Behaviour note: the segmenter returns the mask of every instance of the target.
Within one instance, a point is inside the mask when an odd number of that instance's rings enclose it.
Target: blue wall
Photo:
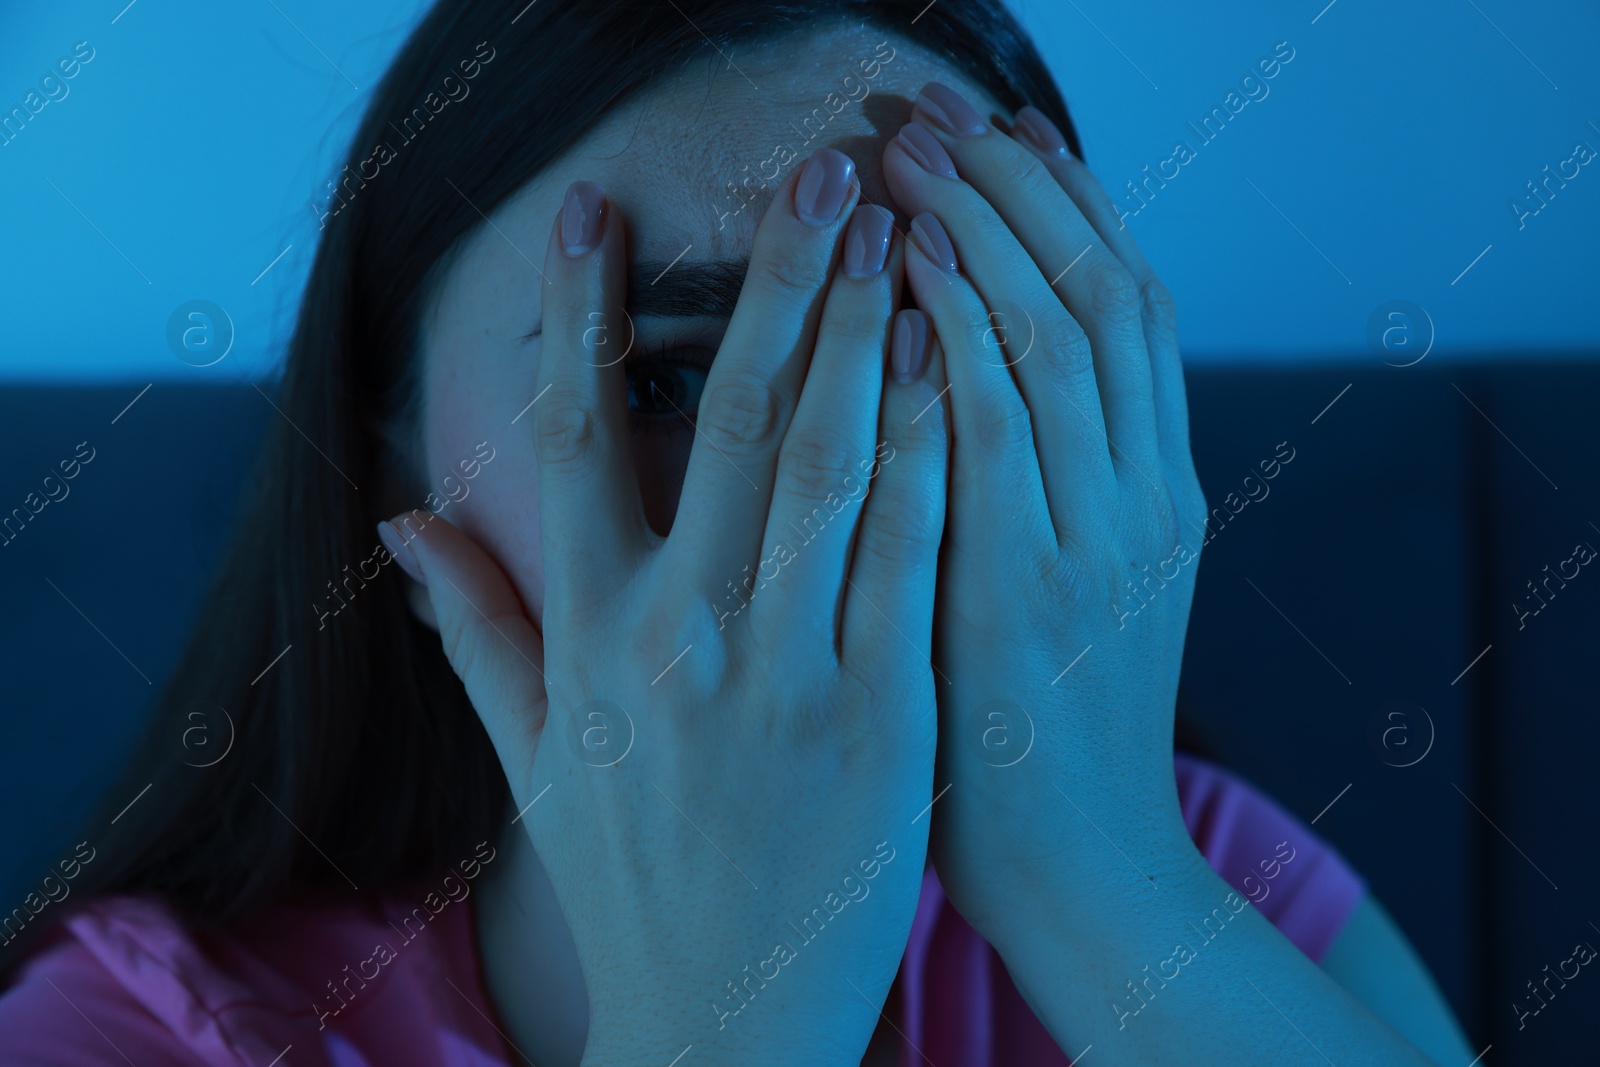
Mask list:
[[[1125,183],[1161,166],[1185,140],[1195,154],[1129,223],[1178,298],[1186,351],[1193,362],[1371,360],[1367,324],[1381,304],[1404,299],[1424,308],[1438,336],[1430,358],[1467,359],[1505,349],[1574,358],[1600,340],[1595,254],[1600,233],[1600,166],[1584,166],[1542,211],[1519,222],[1509,204],[1584,141],[1600,150],[1600,7],[1569,0],[1517,7],[1505,0],[1423,0],[1402,5],[1360,0],[1129,5],[1103,0],[1019,0],[1070,98],[1091,162],[1112,192],[1134,208]],[[423,5],[255,0],[220,5],[151,0],[61,0],[10,8],[0,36],[0,112],[19,105],[81,40],[94,55],[0,151],[0,197],[7,222],[0,291],[6,334],[0,378],[200,381],[269,373],[287,332],[317,233],[311,207],[371,88]],[[171,312],[193,298],[224,307],[238,333],[227,361],[200,371],[173,358],[165,339]],[[1233,92],[1246,103],[1209,144],[1191,128]],[[1240,84],[1282,41],[1294,56],[1267,82]]]

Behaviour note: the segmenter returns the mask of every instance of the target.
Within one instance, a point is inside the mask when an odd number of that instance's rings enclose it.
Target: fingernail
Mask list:
[[[925,313],[916,309],[903,309],[896,314],[893,326],[890,359],[891,375],[895,381],[905,384],[914,383],[922,377],[928,366],[931,350],[929,321]]]
[[[1065,157],[1071,156],[1068,145],[1057,127],[1040,111],[1030,105],[1025,105],[1016,113],[1014,126],[1016,135],[1041,152]]]
[[[388,521],[380,521],[377,526],[381,542],[389,553],[407,574],[420,584],[426,586],[426,581],[410,545],[406,542],[392,522]]]
[[[918,165],[930,173],[953,179],[958,178],[953,161],[943,146],[926,127],[915,122],[902,126],[896,140]]]
[[[920,91],[913,110],[944,132],[957,136],[972,136],[986,132],[988,127],[979,112],[974,108],[955,90],[941,83],[929,82]]]
[[[910,241],[935,267],[952,274],[960,272],[954,248],[946,230],[935,216],[929,213],[923,213],[913,218],[910,229]]]
[[[592,251],[600,242],[604,228],[606,212],[606,195],[602,185],[587,181],[576,181],[569,186],[563,208],[561,222],[561,236],[564,254],[574,258]]]
[[[883,269],[891,240],[893,217],[889,211],[877,205],[860,205],[854,211],[846,233],[843,254],[844,273],[851,278],[866,278],[876,275]]]
[[[828,226],[837,218],[850,192],[855,168],[852,159],[837,150],[826,148],[820,150],[808,159],[804,165],[795,189],[794,200],[796,214],[803,222],[816,227]]]

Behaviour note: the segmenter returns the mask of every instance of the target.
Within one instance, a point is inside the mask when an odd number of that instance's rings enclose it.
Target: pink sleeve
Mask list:
[[[467,1067],[508,1067],[479,977],[470,907],[420,905],[370,896],[346,905],[316,909],[277,907],[238,929],[200,933],[187,928],[177,913],[156,899],[120,896],[81,903],[33,946],[0,996],[0,1067],[118,1067],[129,1062],[140,1067],[359,1067],[396,1063],[445,1063]]]
[[[1329,844],[1262,792],[1215,764],[1181,752],[1175,755],[1175,769],[1183,817],[1190,835],[1213,869],[1314,962],[1320,962],[1366,892],[1365,882]]]
[[[207,1061],[174,1035],[171,1029],[129,996],[126,988],[81,942],[59,930],[37,946],[0,999],[0,1067],[99,1067],[126,1062],[167,1067],[204,1067]]]
[[[130,897],[115,897],[83,904],[67,914],[31,950],[0,999],[0,1067],[78,1067],[130,1063],[145,1067],[261,1067],[293,1042],[297,1067],[330,1067],[323,1049],[257,989],[216,966],[173,912],[160,902]]]

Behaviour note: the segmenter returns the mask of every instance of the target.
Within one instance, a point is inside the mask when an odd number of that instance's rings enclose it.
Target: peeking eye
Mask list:
[[[707,376],[706,372],[694,368],[672,367],[659,367],[645,370],[629,378],[629,405],[631,410],[644,415],[691,416],[695,413]]]
[[[631,361],[627,377],[629,413],[632,417],[645,420],[667,419],[681,423],[685,417],[693,418],[708,377],[710,352],[679,348],[645,355]]]

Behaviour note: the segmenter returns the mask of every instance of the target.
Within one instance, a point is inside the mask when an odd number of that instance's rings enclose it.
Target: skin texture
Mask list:
[[[775,749],[761,716],[775,716],[782,702],[773,693],[805,690],[805,676],[826,676],[826,669],[805,667],[804,644],[816,637],[814,621],[836,607],[836,595],[784,611],[785,597],[808,596],[824,588],[805,570],[840,562],[851,544],[842,534],[807,548],[788,568],[793,573],[735,621],[728,638],[758,643],[747,653],[730,644],[727,658],[749,664],[712,685],[705,676],[710,653],[684,660],[661,688],[651,681],[691,639],[699,652],[720,638],[718,633],[686,636],[683,642],[672,629],[680,626],[685,596],[658,587],[707,567],[707,591],[740,573],[729,559],[755,560],[757,541],[748,551],[709,551],[660,568],[629,608],[615,603],[605,614],[613,619],[647,618],[651,622],[607,651],[605,636],[577,619],[548,626],[553,608],[552,524],[565,534],[557,540],[576,551],[596,550],[600,571],[623,571],[628,549],[595,529],[573,529],[571,518],[533,510],[550,499],[550,454],[541,462],[538,443],[562,452],[562,417],[551,406],[582,386],[545,380],[548,345],[567,350],[589,307],[605,307],[617,320],[605,299],[556,312],[550,295],[562,279],[580,288],[571,264],[562,260],[552,222],[570,180],[601,178],[619,223],[608,227],[606,254],[621,263],[623,221],[633,259],[668,263],[694,241],[674,271],[708,261],[752,256],[756,219],[789,218],[798,161],[760,201],[716,229],[726,199],[684,211],[692,190],[700,204],[709,185],[691,130],[714,118],[742,132],[745,141],[712,140],[727,150],[716,165],[730,172],[771,155],[771,141],[785,135],[776,114],[804,115],[884,39],[860,32],[817,41],[814,66],[828,73],[823,89],[801,79],[754,124],[749,103],[733,93],[708,95],[703,80],[666,85],[596,128],[592,142],[579,145],[497,214],[493,227],[468,245],[442,287],[425,343],[427,406],[424,429],[430,466],[473,441],[508,437],[511,419],[548,385],[555,389],[500,451],[472,494],[446,517],[503,564],[517,601],[544,627],[544,649],[532,629],[507,631],[528,666],[566,679],[592,668],[606,673],[607,696],[634,708],[682,681],[703,687],[693,714],[703,716],[730,699],[738,722],[686,746],[691,753],[715,749],[728,760],[722,768],[685,762],[675,787],[669,758],[656,758],[680,742],[647,731],[641,715],[637,753],[618,768],[650,767],[641,792],[576,799],[569,780],[585,785],[599,778],[593,768],[573,768],[562,742],[540,743],[530,769],[518,726],[494,720],[485,708],[504,693],[492,683],[487,694],[474,687],[475,670],[452,656],[505,762],[520,809],[557,777],[563,789],[554,790],[508,834],[531,833],[552,878],[541,881],[531,852],[483,895],[480,939],[489,987],[511,1041],[539,1062],[576,1062],[582,1034],[570,1005],[529,995],[588,982],[591,1006],[586,1060],[623,1062],[660,1055],[682,1031],[690,1034],[661,1058],[669,1060],[698,1034],[721,1033],[709,993],[769,953],[775,914],[802,915],[824,899],[817,870],[844,870],[874,856],[887,826],[895,859],[872,882],[873,909],[858,920],[851,938],[822,939],[784,967],[781,992],[829,1018],[832,1031],[820,1046],[808,1021],[775,1007],[738,1019],[718,1045],[723,1056],[791,1048],[796,1062],[856,1062],[878,1022],[876,1006],[825,976],[851,972],[859,989],[881,1002],[902,952],[925,860],[926,819],[910,822],[931,792],[933,683],[927,659],[937,532],[942,525],[943,452],[916,435],[944,437],[944,413],[936,403],[915,434],[897,431],[894,456],[873,485],[874,507],[898,500],[911,511],[936,506],[927,517],[900,524],[921,531],[922,562],[908,567],[903,560],[850,572],[860,592],[854,613],[844,604],[844,635],[867,643],[837,686],[824,681],[797,713],[801,725],[837,720],[837,708],[870,713],[875,725],[849,720],[821,736],[837,735],[841,726],[855,744],[846,746],[846,764],[838,767],[837,752],[788,787],[783,804],[795,814],[786,832],[779,813],[749,809],[757,786],[777,781],[766,760],[804,770],[814,737],[795,742],[788,753]],[[833,369],[804,379],[813,423],[855,422],[854,453],[871,460],[888,316],[903,272],[899,247],[875,286],[883,299],[869,311],[840,316],[857,344]],[[668,905],[659,886],[638,885],[630,892],[610,869],[569,879],[595,849],[549,855],[562,849],[561,829],[592,818],[595,811],[614,805],[606,825],[645,835],[633,843],[614,843],[614,853],[641,854],[647,846],[674,856],[696,855],[695,868],[712,883],[695,890],[692,877],[673,881],[684,903]],[[457,548],[444,521],[431,524],[415,545],[424,570],[432,572],[426,616],[436,614],[449,653],[471,644],[458,627],[461,612],[483,612],[497,621],[518,607],[498,589],[482,592],[472,562],[440,583],[438,555],[428,551],[444,537],[442,556]],[[691,546],[731,536],[748,518],[752,484],[771,485],[752,450],[736,448],[726,435],[708,452],[704,482],[714,500],[716,477],[732,489],[737,506],[684,508],[672,528],[687,527]],[[657,534],[668,526],[685,455],[696,438],[678,419],[673,433],[642,434],[628,453],[636,468],[629,480],[647,490],[641,504]],[[869,105],[836,115],[828,125],[828,143],[849,148],[868,162],[881,144],[880,126],[892,132],[909,112],[910,93],[903,83],[897,106],[887,80],[899,55],[875,79]],[[721,898],[730,872],[696,833],[737,855],[766,891],[747,930]],[[642,348],[660,339],[714,350],[729,324],[712,318],[670,324],[643,314],[633,316]],[[747,356],[780,346],[789,334],[778,306],[798,296],[767,278],[772,294],[746,327],[755,343],[733,346]],[[568,945],[534,944],[535,934],[549,934],[548,910],[537,913],[539,891],[548,884],[577,934]],[[886,413],[898,404],[905,425],[938,398],[933,371],[897,402],[884,389]],[[593,470],[573,482],[582,506],[575,511],[588,515],[608,498]],[[780,366],[792,392],[806,373],[805,359],[825,360],[821,346],[814,358],[807,342]],[[650,665],[636,680],[639,689],[627,696],[615,690],[616,665]],[[692,991],[692,1001],[645,1003],[638,987]],[[858,179],[866,199],[885,199],[876,165],[864,164]],[[699,921],[683,925],[689,942],[672,944],[661,908]],[[856,539],[857,560],[876,560],[883,552],[871,549],[871,508]],[[762,826],[771,856],[763,863],[761,843],[737,838],[750,823]],[[775,74],[758,56],[740,56],[740,65],[756,79]],[[469,589],[471,606],[449,604],[440,613],[440,594]],[[805,633],[761,622],[763,615],[789,614]],[[737,726],[749,719],[751,752],[736,753]],[[909,584],[925,604],[898,603],[895,585]],[[903,644],[891,619],[922,636],[923,645]],[[679,962],[693,952],[706,973],[685,974]],[[554,642],[583,643],[581,657],[564,657]],[[651,792],[656,791],[693,812],[693,823]],[[858,691],[864,678],[883,688],[887,698]],[[738,826],[721,825],[718,809],[739,812]],[[612,1007],[625,1013],[613,1025],[596,1011]],[[509,646],[494,635],[485,654],[504,653]],[[763,681],[755,672],[769,665],[784,676]],[[542,307],[530,314],[527,294],[541,294]],[[588,614],[596,598],[592,589],[576,614]],[[719,372],[732,359],[726,346],[718,353]],[[592,886],[617,891],[600,902]],[[930,615],[920,626],[909,620],[923,609]],[[793,416],[797,427],[806,418],[805,403]],[[789,1020],[806,1032],[785,1034]],[[527,976],[530,958],[544,969]],[[713,949],[706,931],[726,944]],[[543,332],[532,342],[522,339],[536,329]],[[700,621],[715,626],[708,608]]]
[[[446,471],[483,439],[501,450],[472,495],[445,515],[498,559],[520,563],[512,576],[536,623],[541,619],[544,587],[537,493],[539,481],[528,416],[510,423],[532,399],[542,340],[522,340],[540,325],[541,270],[548,229],[572,180],[597,180],[627,215],[632,256],[664,267],[682,252],[677,268],[749,257],[758,220],[773,196],[771,189],[754,191],[751,206],[724,219],[740,202],[722,190],[773,156],[775,142],[787,141],[803,152],[782,174],[798,171],[803,155],[822,147],[838,148],[855,161],[864,203],[892,204],[882,178],[882,146],[908,120],[917,89],[931,77],[945,77],[980,99],[979,90],[903,39],[868,28],[821,31],[796,50],[793,42],[741,51],[735,62],[761,87],[760,92],[731,71],[693,67],[689,74],[665,81],[612,113],[494,215],[495,226],[474,232],[441,287],[426,324],[423,434],[429,470]],[[636,433],[635,461],[652,526],[661,531],[673,513],[695,434],[682,420],[662,419]],[[636,351],[668,344],[702,350],[707,365],[726,328],[726,311],[719,316],[637,316]],[[808,146],[794,129],[868,59],[885,39],[893,52],[860,102],[847,104]]]
[[[635,1054],[664,1061],[716,1024],[683,960],[723,954],[728,978],[760,956],[761,918],[729,908],[728,870],[674,872],[681,929],[661,936],[648,877],[617,875],[593,854],[674,856],[705,847],[662,805],[637,780],[599,778],[548,741],[543,684],[631,693],[635,704],[736,712],[719,735],[652,733],[637,756],[679,796],[709,781],[727,792],[698,798],[696,812],[744,804],[743,818],[694,828],[785,884],[786,850],[842,865],[893,826],[900,859],[875,886],[880,912],[856,925],[856,944],[815,949],[781,979],[791,1030],[772,1003],[696,1054],[852,1063],[867,1044],[914,906],[926,827],[952,902],[1000,951],[1024,996],[1063,1047],[1089,1043],[1108,1062],[1234,1062],[1282,1019],[1268,1004],[1236,995],[1252,975],[1313,1045],[1339,1062],[1426,1062],[1406,1037],[1440,1059],[1464,1048],[1441,1004],[1407,1017],[1371,1012],[1254,913],[1149,1015],[1124,1031],[1104,1008],[1121,960],[1151,958],[1178,915],[1205,914],[1228,892],[1182,831],[1170,769],[1171,714],[1195,567],[1186,559],[1135,619],[1116,609],[1123,583],[1173,558],[1184,519],[1205,513],[1191,463],[1171,305],[1083,166],[1024,146],[993,126],[957,137],[918,109],[963,178],[932,176],[890,140],[929,78],[952,85],[989,119],[995,102],[899,37],[864,103],[847,105],[807,151],[829,144],[856,160],[862,200],[896,207],[898,231],[924,210],[943,218],[959,267],[952,275],[897,240],[884,288],[856,291],[854,359],[880,358],[892,302],[906,294],[933,319],[939,339],[927,378],[904,391],[885,386],[883,431],[901,442],[907,415],[931,403],[928,426],[948,420],[953,442],[909,450],[872,489],[880,510],[935,499],[948,463],[950,494],[931,647],[919,599],[892,600],[908,578],[933,586],[926,523],[894,578],[884,576],[867,507],[850,586],[881,580],[867,604],[903,624],[884,629],[823,568],[754,601],[740,638],[682,628],[672,589],[711,590],[757,554],[772,483],[759,454],[700,447],[686,421],[667,418],[628,438],[618,411],[591,425],[571,413],[585,401],[618,407],[620,375],[543,363],[547,344],[574,352],[594,309],[615,324],[624,260],[678,266],[769,254],[786,239],[765,208],[790,220],[798,158],[750,208],[708,192],[764,158],[886,35],[842,27],[740,52],[740,70],[666,80],[606,119],[475,233],[447,273],[427,321],[424,430],[428,470],[446,470],[484,439],[497,448],[494,467],[415,546],[429,588],[412,587],[414,608],[438,627],[508,770],[518,808],[540,803],[501,840],[509,858],[485,888],[477,918],[488,986],[510,1041],[535,1063],[620,1062]],[[805,301],[764,276],[767,308],[701,317],[639,316],[591,351],[597,363],[662,342],[718,355],[718,373],[763,347],[794,351],[766,370],[804,392],[795,426],[854,425],[860,451],[865,387],[831,347],[809,354],[816,316],[786,333],[782,297]],[[814,794],[839,820],[821,835],[754,800],[792,763],[804,769],[794,788],[815,788],[829,772],[810,731],[771,740],[785,713],[846,728],[845,763],[870,757],[877,793],[845,773]],[[600,181],[611,199],[604,245],[590,260],[563,259],[555,219],[572,180]],[[1026,709],[1037,750],[1003,770],[965,741],[991,700]],[[850,635],[877,626],[872,666],[827,683],[803,651],[831,607],[850,660]],[[1391,925],[1363,921],[1337,958],[1412,957]],[[994,341],[992,310],[1042,342],[1009,359]],[[691,639],[725,656],[687,660],[663,689],[650,677]],[[660,568],[631,561],[671,527],[667,545],[704,542]],[[916,832],[895,821],[948,783],[951,791]],[[607,459],[573,460],[590,438],[621,443]],[[604,848],[566,831],[598,817]],[[1059,687],[1051,679],[1086,645],[1094,650]],[[1290,1032],[1273,1057],[1315,1055]],[[745,465],[761,505],[737,504]],[[926,743],[937,691],[939,766]],[[804,912],[805,892],[758,914]],[[865,705],[878,712],[871,730],[842,713]],[[859,976],[841,1001],[828,971]],[[785,843],[762,852],[749,823]],[[566,572],[591,574],[590,584],[563,591]],[[586,503],[541,515],[540,499]],[[750,731],[754,708],[778,725]],[[553,695],[551,723],[572,724]],[[761,671],[787,657],[782,681]],[[652,267],[628,294],[651,288]]]

